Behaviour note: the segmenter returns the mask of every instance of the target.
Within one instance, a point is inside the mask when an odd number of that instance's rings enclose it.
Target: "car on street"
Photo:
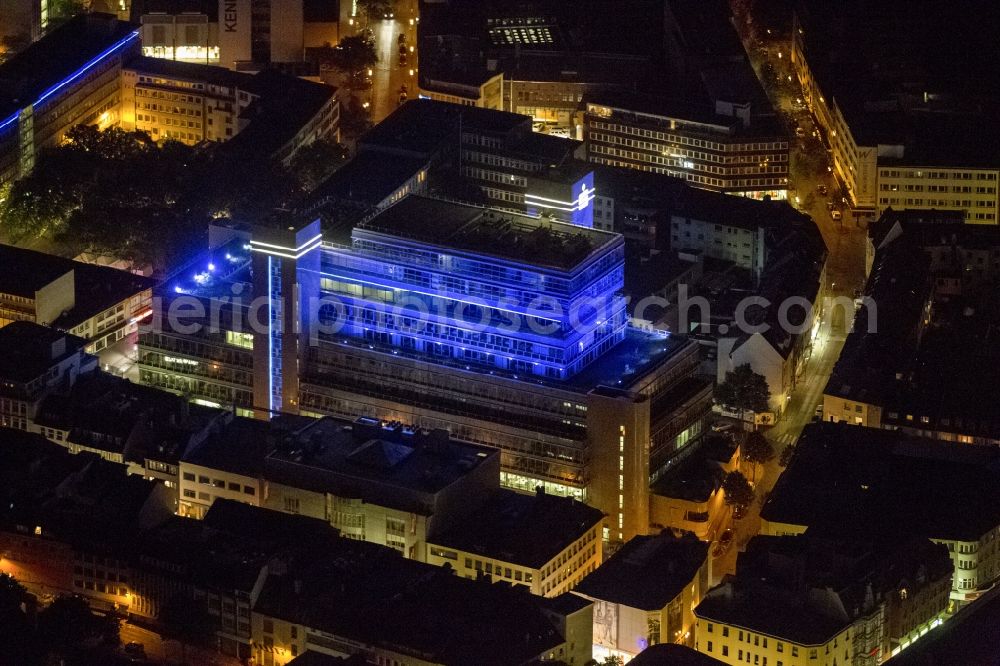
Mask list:
[[[388,11],[383,14],[383,19],[386,20],[390,20],[394,19],[394,12],[390,11]]]
[[[405,67],[407,64],[407,56],[405,52],[401,52],[399,55],[399,59],[398,63],[400,67]]]
[[[795,131],[796,137],[800,138],[804,138],[806,133],[804,129],[800,126],[801,127],[797,127]]]
[[[823,420],[824,409],[823,404],[818,404],[814,412],[813,420],[818,422]]]
[[[838,221],[842,220],[842,215],[841,211],[835,209],[831,211],[831,217],[833,221]]]
[[[734,534],[732,529],[727,529],[721,534],[715,547],[712,553],[714,557],[719,557],[723,555],[728,551],[732,544]]]
[[[397,41],[399,45],[404,45],[406,41],[406,38],[405,33],[401,32],[398,37]]]
[[[407,54],[407,48],[405,44],[400,44],[399,47],[398,52],[400,56],[403,56]]]
[[[406,102],[408,98],[408,94],[404,91],[401,91],[398,96],[398,105],[401,105]]]
[[[126,657],[128,657],[129,661],[134,662],[146,661],[147,659],[143,643],[129,642],[123,646],[122,650]]]
[[[827,186],[823,184],[819,184],[821,185],[818,185],[817,190],[822,196],[827,196],[829,191],[828,190]]]

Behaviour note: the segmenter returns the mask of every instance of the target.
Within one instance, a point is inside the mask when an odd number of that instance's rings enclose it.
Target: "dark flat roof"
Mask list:
[[[450,438],[446,431],[408,430],[401,426],[363,417],[351,422],[330,417],[315,420],[291,439],[280,443],[266,460],[267,478],[273,482],[320,492],[362,497],[368,502],[379,502],[413,511],[425,512],[429,510],[427,494],[438,493],[499,453],[498,450]]]
[[[311,199],[319,201],[329,196],[336,200],[348,200],[374,205],[383,201],[429,164],[424,158],[395,155],[391,156],[373,151],[363,151],[337,170],[310,195]]]
[[[103,311],[128,297],[152,288],[157,282],[153,279],[115,268],[80,262],[54,255],[4,244],[0,244],[0,292],[7,293],[33,299],[36,291],[69,272],[74,271],[75,295],[75,306],[51,323],[54,327],[68,329]]]
[[[362,641],[407,654],[426,662],[463,666],[505,666],[527,664],[561,644],[564,640],[542,610],[543,602],[523,589],[514,589],[509,585],[461,578],[446,569],[403,558],[390,549],[373,544],[346,540],[349,544],[328,557],[309,558],[283,576],[269,575],[255,605],[255,611],[349,639]]]
[[[57,256],[0,243],[0,292],[28,298],[34,299],[37,291],[75,268],[75,262]]]
[[[1000,523],[1000,450],[944,441],[909,437],[898,432],[842,424],[823,423],[809,425],[803,430],[791,462],[779,479],[761,511],[762,519],[772,522],[818,527],[850,525],[876,533],[891,528],[907,534],[935,539],[976,540]]]
[[[706,562],[709,544],[691,536],[677,538],[668,533],[657,535],[635,536],[607,561],[581,581],[574,591],[591,598],[620,604],[641,610],[656,611],[664,608],[695,580],[698,570]]]
[[[616,234],[559,222],[550,221],[515,213],[450,202],[414,195],[410,195],[359,226],[360,229],[441,246],[446,249],[462,250],[485,256],[493,256],[535,266],[572,270],[596,251],[620,238]]]
[[[237,154],[244,158],[270,157],[287,143],[335,97],[337,89],[329,85],[305,80],[273,70],[264,70],[254,76],[251,85],[260,97],[243,111],[240,118],[249,121],[249,125],[221,146],[228,154]]]
[[[0,348],[3,352],[0,356],[0,377],[10,381],[22,383],[36,379],[43,375],[57,363],[80,351],[86,344],[85,340],[58,330],[26,321],[16,321],[0,328]],[[65,340],[65,345],[61,353],[53,354],[53,345],[61,340]]]
[[[448,531],[429,539],[430,543],[534,568],[540,568],[602,521],[604,513],[574,499],[539,493],[527,495],[502,488],[468,517]]]
[[[673,643],[662,643],[647,647],[629,662],[630,666],[717,666],[725,663],[711,657],[686,646]]]
[[[255,75],[233,71],[223,67],[144,56],[138,56],[130,59],[123,69],[136,71],[141,74],[148,75],[156,75],[190,81],[203,82],[220,86],[237,87],[254,92]]]
[[[35,103],[38,97],[73,73],[83,65],[135,31],[139,26],[115,19],[111,14],[81,14],[68,21],[0,66],[0,123],[19,110]]]

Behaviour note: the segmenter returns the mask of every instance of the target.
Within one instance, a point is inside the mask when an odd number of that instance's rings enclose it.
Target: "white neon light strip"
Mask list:
[[[318,241],[310,246],[303,249],[296,254],[292,254],[259,248],[251,247],[251,251],[265,254],[268,256],[273,256],[295,260],[300,258],[311,251],[321,247],[322,245],[322,241]]]
[[[303,243],[303,244],[295,248],[252,240],[250,242],[252,246],[257,246],[271,248],[288,252],[296,252],[309,245],[317,241],[322,239],[322,234],[317,234],[317,235]]]
[[[566,201],[548,198],[528,193],[525,194],[526,199],[529,198],[536,199],[540,201],[545,201],[568,206],[576,204],[576,201]],[[588,201],[592,200],[596,189],[589,189],[582,192],[588,196]]]

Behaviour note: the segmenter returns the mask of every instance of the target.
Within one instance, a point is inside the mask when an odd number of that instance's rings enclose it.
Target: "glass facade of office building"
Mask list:
[[[373,345],[424,354],[446,363],[457,363],[527,376],[540,376],[557,380],[570,378],[624,338],[627,319],[624,300],[619,293],[623,286],[624,241],[618,236],[549,222],[544,228],[563,237],[556,242],[575,242],[584,231],[593,248],[580,262],[565,268],[547,267],[542,256],[535,264],[503,258],[494,251],[474,252],[362,228],[354,230],[351,248],[328,248],[323,251],[320,287],[330,303],[320,308],[321,329],[337,331],[331,337],[363,338]],[[542,224],[524,217],[522,234],[533,234]]]

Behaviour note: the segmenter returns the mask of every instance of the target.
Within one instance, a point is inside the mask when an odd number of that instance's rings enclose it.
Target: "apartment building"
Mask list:
[[[867,541],[813,536],[809,533],[803,536],[756,536],[739,556],[737,574],[708,592],[696,608],[698,651],[728,664],[763,663],[786,666],[881,663],[942,622],[947,605],[951,569],[945,549],[922,538],[894,542],[892,537]]]
[[[657,535],[634,537],[597,570],[584,579],[574,592],[594,602],[593,620],[594,658],[601,659],[612,657],[630,659],[650,646],[665,643],[694,644],[695,617],[692,612],[708,589],[711,578],[711,566],[708,554],[709,544],[690,536],[676,538],[667,531]]]
[[[18,321],[0,328],[0,344],[7,350],[0,365],[0,426],[29,431],[45,397],[60,388],[70,386],[80,374],[84,374],[96,368],[98,360],[84,351],[85,341],[74,336],[26,321]]]
[[[602,513],[572,498],[551,496],[541,491],[528,495],[502,489],[459,524],[429,539],[427,562],[440,565],[448,564],[458,575],[475,579],[485,575],[495,580],[525,586],[534,594],[549,597],[557,597],[571,590],[588,574],[600,566],[602,559],[601,531]]]
[[[886,532],[924,538],[946,546],[953,566],[949,612],[976,598],[1000,576],[997,541],[1000,534],[1000,517],[994,507],[993,490],[997,483],[991,462],[996,456],[996,449],[908,436],[898,432],[827,423],[807,426],[797,445],[795,455],[762,508],[762,535],[796,535],[810,528],[824,529],[840,525],[860,533]]]
[[[128,350],[123,348],[130,342],[134,344],[139,321],[153,313],[151,305],[153,280],[127,271],[75,261],[40,252],[0,244],[0,325],[22,320],[34,322],[55,328],[86,339],[86,352],[99,355],[103,363],[118,366]]]
[[[332,556],[323,560],[308,558],[290,564],[283,571],[270,571],[253,606],[252,635],[255,662],[267,666],[282,666],[307,653],[330,657],[359,655],[369,663],[384,664],[519,666],[558,660],[573,664],[583,664],[579,642],[589,642],[590,605],[561,604],[484,580],[468,580],[442,568],[400,558],[390,550],[343,539],[344,544],[330,550]]]
[[[997,320],[991,305],[1000,269],[1000,239],[995,228],[918,218],[893,225],[881,238],[864,295],[875,305],[862,307],[824,392],[824,419],[878,428],[897,429],[913,435],[966,443],[995,444],[1000,438],[997,420],[986,406],[994,384],[991,377],[993,350],[988,343],[988,334]]]

